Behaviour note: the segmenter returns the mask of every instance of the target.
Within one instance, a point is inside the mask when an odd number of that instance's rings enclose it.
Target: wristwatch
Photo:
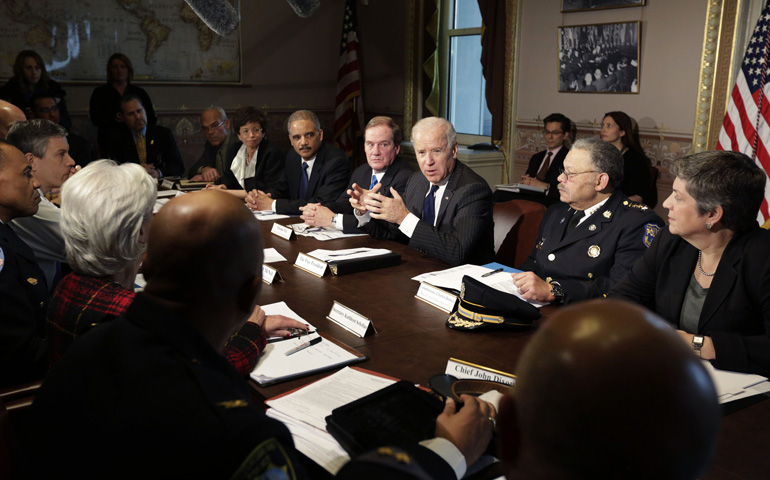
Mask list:
[[[701,357],[701,349],[704,343],[704,336],[696,335],[694,335],[692,342],[692,346],[695,353],[698,357]]]
[[[337,221],[339,216],[341,216],[341,214],[337,213],[335,213],[332,218],[332,225],[337,225]]]
[[[563,303],[564,297],[564,293],[562,288],[560,284],[555,281],[550,281],[551,289],[551,294],[555,297],[554,304],[559,304]]]

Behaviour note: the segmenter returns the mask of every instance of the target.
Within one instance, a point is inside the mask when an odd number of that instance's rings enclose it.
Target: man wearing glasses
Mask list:
[[[663,220],[644,204],[632,202],[618,189],[623,175],[623,160],[617,149],[607,148],[609,144],[596,138],[585,138],[577,141],[566,156],[563,169],[558,176],[558,190],[561,202],[552,206],[546,211],[538,232],[538,240],[530,255],[520,267],[523,273],[513,273],[513,281],[522,297],[542,302],[566,303],[604,296],[617,281],[624,277],[664,225]]]
[[[570,136],[571,128],[571,119],[559,113],[554,113],[544,118],[544,136],[547,149],[532,156],[526,173],[522,177],[520,183],[546,189],[545,194],[535,194],[529,195],[525,198],[549,206],[559,201],[558,183],[558,177],[569,149],[565,143]]]
[[[36,94],[32,97],[31,104],[32,118],[48,120],[58,125],[61,125],[61,117],[56,98],[49,92]],[[68,130],[67,139],[69,146],[69,155],[75,160],[76,164],[82,167],[86,166],[91,160],[91,154],[88,142],[84,137],[75,134]]]
[[[200,158],[189,170],[187,176],[193,181],[200,181],[213,182],[225,174],[227,166],[227,153],[230,146],[237,140],[230,130],[231,123],[222,107],[212,106],[202,112],[200,120],[202,129],[207,141],[204,146],[204,151]]]

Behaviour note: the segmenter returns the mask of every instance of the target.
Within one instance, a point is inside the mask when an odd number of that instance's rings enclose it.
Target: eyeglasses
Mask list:
[[[559,172],[560,175],[564,175],[568,181],[569,180],[575,176],[587,173],[599,173],[601,172],[593,171],[573,172],[569,172],[563,169],[560,169]]]
[[[561,135],[565,132],[561,131],[553,131],[545,130],[544,133],[547,136],[556,136]]]
[[[263,131],[261,128],[257,128],[249,129],[244,128],[239,131],[240,136],[241,135],[247,135],[252,134],[257,136],[261,134]]]
[[[225,122],[225,120],[220,120],[219,122],[215,123],[212,124],[208,126],[203,126],[202,124],[202,130],[204,131],[208,131],[217,129],[222,126]]]

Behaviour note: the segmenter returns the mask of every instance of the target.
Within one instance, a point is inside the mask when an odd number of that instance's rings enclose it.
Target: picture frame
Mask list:
[[[618,8],[637,7],[645,6],[647,0],[561,0],[561,13],[567,13],[608,9]]]
[[[567,26],[558,27],[557,81],[559,92],[574,93],[615,93],[638,94],[640,86],[640,66],[641,22],[637,21],[611,23]]]

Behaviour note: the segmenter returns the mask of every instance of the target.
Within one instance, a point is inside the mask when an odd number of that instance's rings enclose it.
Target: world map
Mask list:
[[[4,19],[0,35],[0,79],[7,79],[13,76],[13,63],[17,53],[25,49],[35,50],[43,58],[50,76],[58,81],[106,81],[106,61],[112,53],[121,52],[131,59],[135,72],[135,80],[144,81],[195,83],[199,82],[237,83],[241,81],[241,45],[239,29],[225,37],[218,36],[205,25],[183,0],[3,0],[0,4],[0,17]]]

